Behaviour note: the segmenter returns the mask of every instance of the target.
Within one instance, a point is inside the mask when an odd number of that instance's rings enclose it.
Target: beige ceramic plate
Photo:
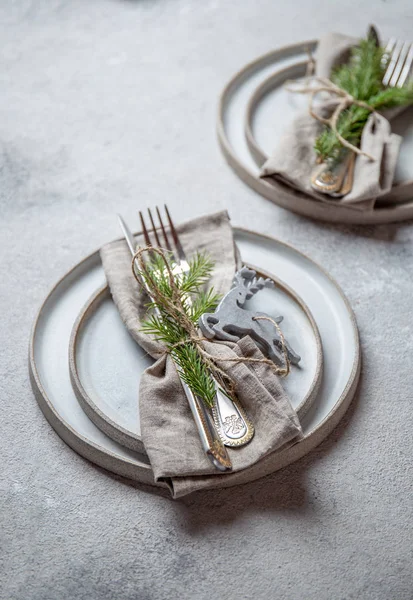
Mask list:
[[[355,393],[360,370],[360,354],[357,327],[351,308],[339,287],[318,265],[297,250],[274,239],[236,228],[234,235],[244,261],[259,266],[265,271],[276,272],[280,279],[304,300],[315,320],[320,334],[324,356],[322,383],[315,403],[305,418],[303,439],[295,445],[270,455],[247,473],[241,472],[219,484],[227,486],[250,481],[285,466],[309,452],[329,434],[343,415]],[[110,471],[141,482],[153,484],[152,472],[145,455],[131,450],[114,441],[93,424],[82,409],[71,386],[69,367],[67,358],[71,333],[77,316],[96,289],[104,286],[105,280],[98,251],[79,263],[56,284],[45,300],[34,323],[30,344],[29,364],[32,384],[37,400],[47,419],[61,437],[78,453]],[[124,332],[123,347],[129,361],[129,368],[133,369],[135,360],[141,360],[133,354],[140,350],[129,337],[118,317],[119,332]],[[106,352],[112,341],[107,336],[106,347],[101,347],[101,352]],[[109,315],[116,325],[117,311]],[[137,385],[131,392],[137,394]],[[298,340],[291,339],[292,344]]]
[[[123,325],[119,323],[119,316],[106,286],[92,296],[80,313],[74,325],[69,346],[69,366],[73,388],[82,407],[93,423],[111,438],[130,449],[145,452],[140,436],[137,391],[141,374],[154,361],[139,348],[130,349],[130,340],[126,337]],[[302,422],[316,398],[322,379],[322,352],[320,335],[314,320],[307,306],[295,293],[271,274],[249,265],[265,277],[271,277],[276,284],[275,288],[262,290],[248,304],[259,311],[268,313],[272,316],[284,315],[283,328],[292,346],[302,357],[300,365],[292,368],[291,376],[281,381]]]
[[[226,160],[240,178],[255,191],[282,207],[305,216],[332,222],[367,224],[400,221],[413,218],[413,129],[411,112],[402,115],[391,124],[395,131],[404,135],[399,160],[396,183],[393,188],[391,201],[379,201],[373,211],[363,211],[338,205],[334,201],[326,203],[315,200],[278,182],[259,178],[259,169],[276,144],[285,127],[299,111],[306,110],[306,99],[279,89],[286,79],[298,78],[305,74],[306,49],[316,51],[317,41],[309,41],[279,49],[262,56],[248,64],[231,79],[222,92],[219,105],[217,128],[219,142]]]

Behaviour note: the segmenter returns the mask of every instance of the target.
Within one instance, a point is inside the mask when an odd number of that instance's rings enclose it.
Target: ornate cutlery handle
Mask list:
[[[180,379],[184,390],[197,427],[202,446],[206,454],[216,468],[221,471],[228,471],[232,470],[232,464],[228,454],[218,434],[207,408],[202,400],[193,393],[185,382]]]
[[[353,152],[345,151],[341,160],[333,164],[327,162],[316,167],[313,172],[311,178],[311,186],[315,191],[335,197],[339,198],[345,195],[351,191],[353,183],[355,160],[356,156]]]
[[[243,409],[240,403],[235,402],[231,399],[219,388],[219,384],[216,382],[216,397],[212,412],[217,430],[220,437],[225,446],[234,447],[239,447],[245,445],[253,438],[255,430],[245,411]]]

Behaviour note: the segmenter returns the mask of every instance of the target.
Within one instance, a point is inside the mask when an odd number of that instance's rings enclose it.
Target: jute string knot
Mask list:
[[[342,145],[358,155],[364,155],[372,161],[376,160],[372,155],[355,146],[342,137],[338,131],[337,126],[338,120],[343,111],[353,105],[363,108],[371,112],[372,114],[376,112],[374,108],[364,101],[359,100],[343,89],[333,83],[330,79],[313,75],[314,65],[314,61],[310,53],[308,65],[307,74],[302,85],[293,80],[287,81],[285,88],[292,93],[305,94],[309,94],[309,114],[318,121],[330,127],[335,134]],[[323,92],[327,92],[337,98],[337,105],[329,118],[325,118],[318,114],[314,109],[314,102],[317,95]]]
[[[187,344],[193,344],[210,372],[225,388],[226,392],[231,395],[235,395],[235,381],[219,365],[223,362],[229,362],[253,364],[253,363],[266,364],[279,376],[287,376],[290,371],[290,363],[284,337],[277,323],[269,317],[255,317],[256,320],[268,320],[273,323],[280,337],[285,364],[282,368],[277,367],[272,360],[265,358],[239,357],[227,358],[214,356],[205,349],[205,342],[224,344],[225,342],[211,340],[200,335],[196,326],[189,317],[185,309],[185,295],[178,287],[170,263],[167,258],[168,251],[148,246],[140,249],[134,254],[132,261],[132,272],[139,285],[147,292],[151,299],[159,309],[162,315],[178,323],[186,332],[187,338],[167,349],[164,353],[173,356],[174,348]],[[161,257],[169,280],[170,294],[166,294],[160,287],[144,260],[144,254],[154,252]]]

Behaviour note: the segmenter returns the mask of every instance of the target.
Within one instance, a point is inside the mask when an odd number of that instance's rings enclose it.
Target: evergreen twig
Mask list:
[[[331,80],[334,84],[346,91],[357,100],[365,102],[375,110],[381,110],[413,104],[413,81],[402,87],[383,87],[382,80],[388,64],[389,57],[384,54],[384,49],[376,46],[374,39],[368,38],[361,41],[359,45],[353,48],[349,62],[339,67],[332,73]],[[352,105],[341,113],[337,123],[337,130],[342,137],[355,146],[359,147],[364,127],[371,113],[368,109],[356,105]],[[341,159],[344,148],[331,127],[325,126],[322,132],[316,139],[314,147],[318,156],[321,161]]]
[[[160,314],[151,314],[142,325],[142,331],[147,334],[152,335],[165,345],[181,372],[181,376],[192,392],[201,397],[208,406],[213,406],[215,391],[215,386],[211,376],[195,344],[188,340],[188,333],[178,322],[173,320],[162,305],[150,303],[147,308],[152,309],[156,306]],[[205,291],[204,286],[212,274],[214,263],[205,253],[197,253],[189,262],[189,268],[187,272],[176,276],[175,284],[180,293],[185,312],[195,326],[201,315],[206,312],[214,311],[220,299],[219,295],[211,288]],[[162,257],[154,254],[152,262],[148,267],[148,274],[166,297],[171,298],[173,293],[168,274]],[[170,260],[170,266],[174,266]],[[191,301],[187,302],[190,296]]]

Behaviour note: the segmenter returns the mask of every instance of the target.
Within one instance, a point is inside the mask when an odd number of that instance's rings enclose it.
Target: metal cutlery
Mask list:
[[[236,403],[223,392],[218,382],[211,376],[214,381],[216,393],[214,406],[212,408],[212,415],[220,438],[226,447],[239,447],[245,445],[251,440],[254,434],[254,427],[240,404]],[[168,209],[165,204],[165,212],[169,227],[169,236],[157,206],[156,211],[165,248],[171,253],[175,266],[173,271],[176,276],[189,270],[188,261],[177,231],[171,217]],[[163,247],[150,209],[147,210],[152,227],[151,231],[156,244],[152,243],[150,234],[141,211],[139,212],[145,243],[149,246]],[[186,302],[191,302],[189,297]]]
[[[202,399],[193,394],[185,382],[181,379],[182,386],[192,413],[199,435],[202,446],[205,453],[217,470],[224,472],[232,470],[232,464],[228,454],[217,432],[213,422]],[[132,257],[136,254],[136,245],[132,234],[122,217],[118,215],[120,225]],[[135,265],[137,275],[139,276],[139,267],[136,260]],[[144,285],[143,277],[141,277],[142,284]]]
[[[389,41],[385,49],[385,55],[390,56],[385,74],[382,81],[384,86],[393,87],[403,87],[410,73],[413,63],[413,43],[404,42],[393,38],[389,40]]]

